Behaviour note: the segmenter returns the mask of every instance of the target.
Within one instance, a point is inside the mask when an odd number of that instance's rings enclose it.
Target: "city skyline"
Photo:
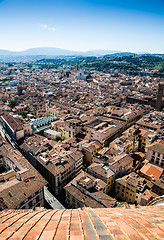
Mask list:
[[[164,1],[160,0],[156,1],[135,1],[131,2],[127,0],[122,3],[120,0],[115,1],[99,0],[81,0],[77,2],[73,0],[68,2],[64,0],[59,2],[50,0],[44,1],[23,1],[0,0],[0,27],[1,31],[0,48],[13,51],[22,51],[30,48],[43,47],[53,47],[76,51],[86,51],[98,49],[107,50],[158,53],[164,53],[164,47],[163,43],[164,33],[163,29],[164,21]]]

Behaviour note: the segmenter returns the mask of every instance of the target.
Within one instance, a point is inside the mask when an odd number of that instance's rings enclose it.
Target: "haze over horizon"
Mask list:
[[[0,49],[15,51],[22,51],[31,48],[52,47],[75,51],[90,51],[99,49],[104,50],[116,50],[124,52],[137,52],[164,53],[164,46],[163,42],[164,36],[164,0],[158,0],[155,2],[152,0],[138,0],[131,1],[127,0],[123,1],[119,0],[114,1],[108,0],[81,0],[77,1],[73,0],[68,1],[64,0],[58,1],[49,0],[45,1],[41,0],[26,0],[22,1],[18,0],[0,0],[0,25],[1,32],[0,45]]]
[[[27,52],[29,56],[30,52],[31,52],[34,56],[36,51],[36,55],[45,53],[45,55],[51,55],[51,50],[53,56],[54,51],[56,56],[59,51],[60,55],[61,55],[62,52],[75,53],[75,54],[86,53],[92,53],[96,54],[97,53],[98,55],[109,54],[121,53],[125,53],[127,52],[119,51],[121,50],[117,50],[111,49],[113,50],[101,49],[92,49],[85,51],[86,50],[79,51],[59,48],[53,47],[37,47],[33,48],[30,48],[16,51],[12,50],[4,49],[0,49],[0,55],[1,53],[3,56],[3,52],[8,55],[11,53],[13,53],[15,55],[20,53],[22,56],[22,54]],[[150,54],[147,52],[130,52],[128,51],[127,53],[135,53],[137,54],[141,53],[142,54]]]

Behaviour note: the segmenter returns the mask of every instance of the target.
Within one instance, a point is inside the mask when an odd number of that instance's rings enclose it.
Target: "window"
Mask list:
[[[78,201],[77,206],[80,207],[81,207],[81,205]]]
[[[39,200],[39,196],[36,197],[36,202],[39,202],[40,198]]]
[[[31,200],[29,203],[29,208],[32,208],[33,205]]]
[[[29,196],[28,199],[28,201],[33,197]]]

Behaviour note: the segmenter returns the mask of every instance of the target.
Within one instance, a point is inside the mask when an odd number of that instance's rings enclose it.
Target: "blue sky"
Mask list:
[[[141,52],[160,53],[164,53],[164,0],[130,0],[68,0],[22,0],[0,0],[0,49],[17,50],[22,50],[35,47],[54,47],[80,51],[84,51],[96,49],[116,50],[125,51]]]

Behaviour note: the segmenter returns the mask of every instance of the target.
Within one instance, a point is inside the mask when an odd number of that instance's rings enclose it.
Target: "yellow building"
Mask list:
[[[100,143],[98,141],[94,141],[86,144],[85,145],[82,150],[82,151],[84,155],[84,162],[86,165],[90,165],[92,163],[93,159],[93,155],[97,153],[101,148],[102,147]]]
[[[141,177],[137,174],[133,172],[132,173],[116,180],[115,189],[116,198],[117,198],[122,201],[125,201],[129,203],[139,203],[140,199],[139,197],[143,192],[145,190],[146,184],[147,183],[145,179]]]
[[[106,165],[97,163],[93,163],[88,167],[87,171],[88,173],[96,178],[98,178],[102,180],[106,183],[105,193],[109,194],[113,188],[114,187],[115,175],[115,169],[114,167],[110,165]]]
[[[27,111],[27,110],[29,106],[28,104],[21,104],[17,106],[16,105],[15,110],[18,111],[16,112],[20,114],[26,111]]]
[[[47,111],[48,116],[53,117],[57,117],[57,110],[53,108],[49,108]]]
[[[86,206],[94,208],[109,207],[114,207],[117,201],[117,200],[111,197],[104,192],[106,184],[101,180],[96,178],[85,172],[82,172],[77,176],[69,183],[64,187],[64,189],[66,193],[66,202],[70,208],[78,208]]]
[[[147,153],[148,149],[148,145],[149,147],[153,142],[157,134],[154,130],[150,130],[143,128],[139,128],[139,133],[137,137],[137,139],[139,143],[139,150],[145,153]]]
[[[133,151],[138,151],[138,148],[139,144],[138,139],[136,134],[137,128],[136,130],[135,126],[133,126],[131,127],[122,133],[122,136],[117,138],[113,141],[110,144],[110,148],[112,148],[116,150],[120,150],[118,151],[128,153],[133,153]]]

